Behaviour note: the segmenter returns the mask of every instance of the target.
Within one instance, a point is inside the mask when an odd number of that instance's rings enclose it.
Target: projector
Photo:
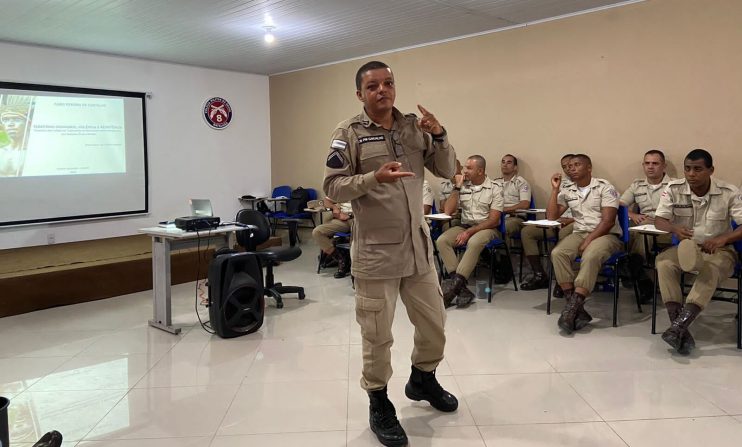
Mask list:
[[[197,231],[215,229],[219,226],[220,221],[220,217],[202,216],[189,216],[185,217],[180,217],[175,219],[175,227],[185,231]]]

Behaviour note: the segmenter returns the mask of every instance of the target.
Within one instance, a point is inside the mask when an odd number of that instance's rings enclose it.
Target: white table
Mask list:
[[[234,225],[225,225],[214,229],[188,232],[175,228],[152,227],[140,229],[137,231],[152,237],[153,304],[153,319],[148,321],[150,326],[178,335],[182,329],[172,326],[171,296],[171,254],[173,250],[203,246],[212,242],[216,247],[233,246],[233,238],[235,231],[244,230],[245,227]]]

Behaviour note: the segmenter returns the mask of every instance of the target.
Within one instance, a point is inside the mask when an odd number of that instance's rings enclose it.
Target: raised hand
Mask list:
[[[552,175],[551,179],[551,183],[552,189],[558,190],[560,188],[561,184],[562,174],[560,173],[556,173]]]
[[[414,177],[415,175],[413,172],[401,171],[401,163],[397,162],[387,162],[380,167],[374,174],[376,178],[379,183],[389,183],[394,182],[403,177]]]
[[[421,129],[426,132],[435,135],[439,135],[443,133],[443,129],[442,127],[434,115],[422,106],[418,104],[418,108],[422,115],[422,117],[418,119],[418,124]]]

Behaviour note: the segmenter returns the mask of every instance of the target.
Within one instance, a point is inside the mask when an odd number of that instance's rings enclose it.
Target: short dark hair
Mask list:
[[[698,148],[691,151],[686,155],[685,159],[693,161],[699,160],[703,159],[706,168],[713,168],[713,159],[710,153],[703,149]]]
[[[480,155],[473,155],[469,157],[468,156],[468,160],[473,160],[476,162],[477,166],[483,169],[486,169],[486,162],[485,158]]]
[[[565,159],[572,158],[576,155],[575,154],[569,153],[564,155],[563,155],[560,160],[560,162],[564,160]]]
[[[356,74],[355,81],[357,90],[361,90],[362,78],[364,73],[370,70],[388,68],[390,67],[386,64],[379,61],[371,61],[362,65],[358,70]]]
[[[510,157],[513,159],[513,163],[516,167],[518,164],[518,160],[514,155],[510,154],[506,154],[502,157],[504,158],[506,157]]]
[[[653,149],[648,151],[645,154],[645,156],[650,155],[657,155],[661,158],[662,162],[665,162],[665,157],[664,153],[661,150]]]
[[[581,159],[585,162],[586,162],[588,166],[592,166],[592,163],[590,158],[588,155],[579,153],[581,154],[576,154],[571,158],[577,158]]]

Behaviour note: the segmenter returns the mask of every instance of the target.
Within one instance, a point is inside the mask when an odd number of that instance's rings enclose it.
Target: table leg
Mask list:
[[[170,258],[171,244],[170,240],[156,236],[153,239],[153,262],[152,266],[153,272],[153,319],[149,321],[149,325],[176,335],[181,332],[181,328],[172,327],[171,302],[171,263]]]

